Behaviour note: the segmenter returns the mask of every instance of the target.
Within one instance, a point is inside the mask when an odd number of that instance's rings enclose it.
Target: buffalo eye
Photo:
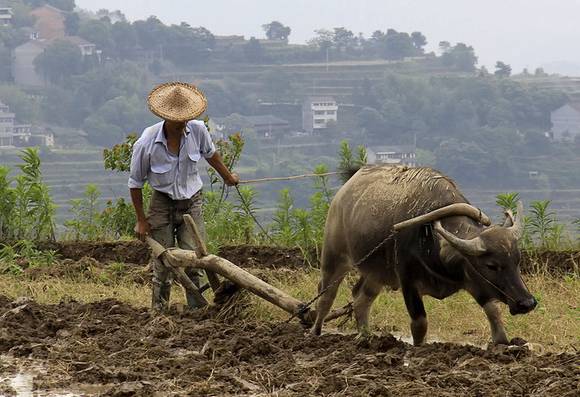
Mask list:
[[[499,266],[496,264],[491,263],[489,264],[485,264],[488,269],[495,272],[499,270]]]

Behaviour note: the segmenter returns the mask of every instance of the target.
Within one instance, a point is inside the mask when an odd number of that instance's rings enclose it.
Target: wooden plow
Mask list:
[[[246,271],[227,260],[221,257],[209,254],[197,227],[190,215],[184,215],[184,221],[196,244],[196,251],[186,250],[175,248],[166,248],[148,236],[145,240],[151,248],[154,257],[161,261],[175,276],[182,286],[193,295],[197,296],[199,300],[208,304],[201,291],[193,283],[186,274],[184,269],[190,267],[205,270],[210,286],[215,293],[221,285],[218,274],[228,280],[262,298],[287,312],[293,316],[300,318],[303,323],[308,324],[312,323],[316,317],[315,311],[309,308],[306,303],[295,298]],[[350,304],[342,308],[334,310],[327,316],[325,322],[338,318],[351,312]]]

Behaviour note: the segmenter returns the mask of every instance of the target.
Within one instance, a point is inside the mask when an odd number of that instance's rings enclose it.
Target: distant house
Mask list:
[[[13,52],[13,75],[15,83],[26,86],[37,87],[44,86],[46,82],[35,70],[34,60],[49,46],[58,40],[65,41],[78,46],[83,57],[92,56],[98,54],[95,44],[91,43],[80,37],[76,36],[66,36],[51,40],[40,39],[36,40],[31,40],[15,48]]]
[[[0,147],[9,147],[13,146],[13,133],[15,117],[15,113],[10,113],[9,107],[1,102],[0,103]]]
[[[0,26],[8,26],[11,24],[13,16],[12,8],[8,7],[4,7],[0,8]]]
[[[246,116],[245,118],[250,126],[256,133],[259,137],[270,138],[278,136],[285,135],[289,132],[290,128],[289,122],[280,118],[276,117],[272,115],[263,115],[261,116]]]
[[[338,119],[338,106],[336,101],[331,97],[308,97],[303,103],[302,115],[303,117],[303,130],[309,133],[320,133],[329,127],[329,123],[333,122],[336,123]]]
[[[573,142],[576,137],[580,135],[580,102],[572,102],[562,106],[551,113],[551,119],[552,127],[551,131],[554,141],[561,142]]]
[[[52,40],[65,37],[66,32],[65,27],[66,13],[58,8],[49,5],[45,5],[34,9],[29,13],[35,17],[34,31],[35,30],[37,39]]]
[[[401,145],[397,146],[376,146],[367,148],[367,159],[369,164],[374,164],[376,165],[381,164],[404,165],[412,167],[417,166],[416,153],[416,147],[413,145]]]
[[[263,138],[272,138],[288,134],[290,130],[290,125],[288,121],[271,115],[245,116],[236,114],[222,118],[212,118],[209,123],[211,131],[218,139],[228,134],[249,129],[255,132],[258,137]]]
[[[17,147],[40,146],[54,146],[55,141],[53,132],[45,128],[32,126],[25,124],[20,125],[15,123],[15,114],[11,113],[8,106],[0,102],[0,147]]]

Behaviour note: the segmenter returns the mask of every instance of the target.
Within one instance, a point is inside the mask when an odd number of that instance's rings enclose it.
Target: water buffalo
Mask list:
[[[519,271],[520,254],[517,243],[522,233],[522,207],[520,202],[516,219],[509,212],[503,225],[490,226],[489,218],[470,205],[451,179],[432,169],[385,166],[363,167],[338,191],[331,204],[326,224],[322,254],[320,291],[326,290],[319,301],[312,333],[318,335],[335,298],[340,282],[353,266],[360,272],[360,278],[353,289],[353,310],[360,334],[368,335],[368,316],[371,305],[383,287],[401,288],[411,321],[411,329],[414,345],[422,344],[428,327],[422,296],[428,295],[441,300],[462,289],[468,291],[483,308],[490,323],[493,343],[507,344],[508,340],[497,305],[498,301],[508,304],[511,315],[526,313],[534,309],[537,303],[524,284]]]

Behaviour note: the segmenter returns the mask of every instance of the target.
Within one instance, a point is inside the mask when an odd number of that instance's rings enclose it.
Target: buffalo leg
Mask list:
[[[370,334],[369,327],[369,314],[372,304],[382,289],[382,285],[371,278],[373,277],[362,276],[353,290],[353,296],[354,300],[353,305],[353,309],[359,333],[360,336],[365,337]]]
[[[413,338],[413,342],[415,346],[421,345],[424,341],[428,324],[422,299],[415,287],[411,286],[405,287],[404,284],[402,290],[406,307],[411,319],[411,331]]]
[[[319,291],[321,292],[328,288],[319,299],[317,306],[315,323],[311,331],[312,335],[320,335],[324,321],[329,312],[336,297],[339,286],[349,269],[349,267],[342,258],[338,258],[323,252],[323,256],[321,262],[321,281],[319,285]]]
[[[498,307],[497,303],[493,301],[490,301],[483,305],[483,308],[490,324],[492,339],[493,343],[498,344],[508,344],[508,341],[504,325],[501,318],[501,314]]]

